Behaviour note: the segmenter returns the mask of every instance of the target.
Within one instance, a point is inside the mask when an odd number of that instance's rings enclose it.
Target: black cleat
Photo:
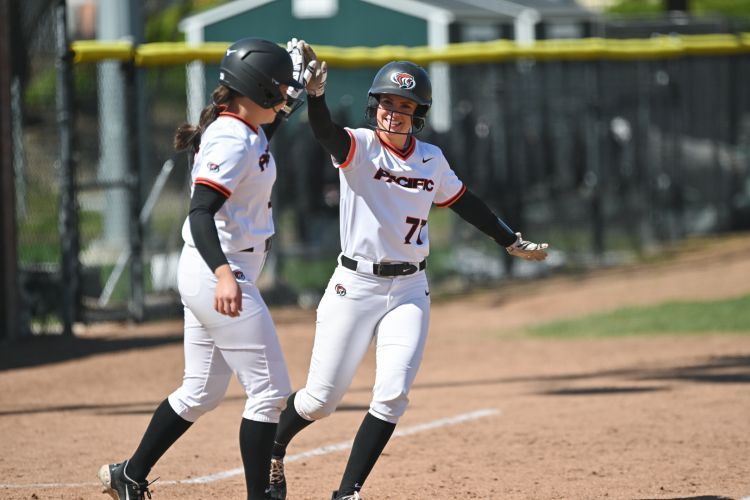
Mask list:
[[[99,479],[104,487],[103,492],[108,494],[115,500],[144,500],[146,497],[151,500],[151,494],[148,487],[151,484],[147,481],[139,482],[127,476],[125,470],[128,460],[124,462],[116,464],[106,464],[101,467],[98,473]]]

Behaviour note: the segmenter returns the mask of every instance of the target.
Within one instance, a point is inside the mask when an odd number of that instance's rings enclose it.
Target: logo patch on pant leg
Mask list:
[[[336,284],[335,289],[336,294],[340,296],[345,296],[346,294],[346,290],[344,286],[340,284]]]

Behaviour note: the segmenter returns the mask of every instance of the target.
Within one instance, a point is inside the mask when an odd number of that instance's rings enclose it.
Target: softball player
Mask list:
[[[286,409],[282,413],[274,445],[269,491],[274,499],[286,498],[283,460],[289,440],[307,425],[334,412],[373,339],[376,346],[376,376],[371,405],[354,440],[347,466],[334,499],[355,499],[407,407],[408,395],[420,364],[428,330],[430,306],[429,287],[424,271],[429,250],[428,214],[432,205],[450,208],[506,248],[510,254],[531,260],[544,260],[546,245],[525,241],[496,216],[459,180],[439,148],[419,140],[413,135],[423,128],[432,100],[429,76],[421,67],[406,61],[388,63],[379,70],[369,90],[366,117],[371,128],[345,129],[332,122],[324,98],[327,64],[317,65],[313,51],[305,45],[307,55],[315,73],[307,85],[309,122],[318,141],[331,155],[340,177],[340,225],[341,251],[336,268],[318,308],[315,339],[306,386],[290,396]]]
[[[277,114],[286,105],[288,88],[303,88],[297,80],[290,55],[281,47],[266,40],[247,38],[230,45],[220,65],[219,85],[212,94],[213,102],[202,111],[199,126],[182,125],[175,135],[175,148],[194,150],[190,212],[181,230],[185,243],[179,262],[178,286],[184,306],[184,338],[185,370],[182,385],[158,406],[133,457],[120,463],[103,465],[98,474],[106,492],[117,500],[151,498],[147,476],[152,467],[163,454],[198,418],[219,405],[233,373],[248,394],[240,426],[240,445],[249,500],[266,499],[272,443],[280,414],[291,391],[287,371],[271,316],[255,284],[262,268],[274,229],[270,204],[271,192],[276,176],[276,165],[269,151],[268,138],[261,125],[276,123]]]

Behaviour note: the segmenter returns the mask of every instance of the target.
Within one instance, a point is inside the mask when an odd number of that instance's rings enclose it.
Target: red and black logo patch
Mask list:
[[[233,270],[233,273],[236,279],[239,280],[246,280],[246,278],[244,274],[241,270],[237,269],[238,270]]]
[[[270,156],[268,150],[268,145],[267,145],[264,153],[260,155],[259,160],[259,165],[261,172],[263,172],[268,164],[270,159]]]
[[[344,286],[340,284],[336,284],[335,287],[335,291],[337,295],[341,296],[345,296],[346,294],[346,290]]]
[[[210,162],[207,165],[210,172],[218,172],[220,167],[220,165],[216,163]]]

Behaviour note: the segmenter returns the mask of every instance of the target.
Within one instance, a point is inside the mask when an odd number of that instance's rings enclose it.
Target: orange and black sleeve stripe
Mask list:
[[[201,184],[209,187],[217,191],[223,195],[227,198],[231,197],[232,191],[227,188],[221,184],[217,182],[207,178],[200,177],[195,179],[194,184]]]
[[[338,168],[345,169],[351,162],[355,154],[356,150],[356,142],[355,138],[353,134],[349,129],[345,129],[349,135],[351,140],[350,145],[349,151],[345,160],[345,161],[338,165]]]
[[[436,206],[440,208],[450,207],[453,204],[463,196],[467,189],[465,185],[462,185],[458,192],[453,196],[447,200],[443,202],[439,203],[435,203]]]

